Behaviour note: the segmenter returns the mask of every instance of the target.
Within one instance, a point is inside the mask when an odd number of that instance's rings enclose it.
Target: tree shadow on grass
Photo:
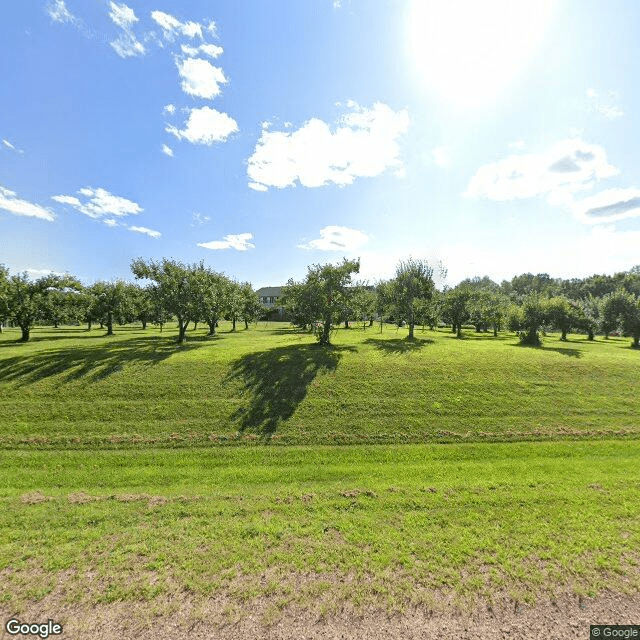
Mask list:
[[[243,392],[249,394],[249,400],[246,406],[238,408],[232,418],[240,423],[239,432],[251,431],[268,438],[274,434],[280,423],[291,417],[300,403],[304,400],[309,386],[319,373],[335,371],[344,351],[357,351],[353,346],[341,346],[323,347],[317,344],[309,345],[290,345],[250,354],[244,356],[233,363],[228,379],[241,381]]]
[[[406,353],[417,352],[426,345],[436,343],[431,339],[427,339],[415,338],[411,340],[404,338],[387,339],[381,338],[370,338],[363,340],[364,344],[371,344],[377,349],[387,354]]]
[[[117,341],[105,341],[93,346],[78,346],[40,352],[31,355],[8,358],[0,361],[0,382],[17,381],[22,384],[29,384],[55,376],[60,376],[60,381],[65,383],[85,379],[92,382],[104,379],[121,370],[125,365],[133,363],[156,364],[175,353],[189,349],[198,348],[198,344],[177,345],[174,337],[150,336]]]
[[[581,358],[583,357],[583,350],[579,349],[571,348],[554,347],[550,347],[542,345],[541,346],[522,344],[513,344],[509,346],[512,346],[525,349],[530,349],[542,351],[549,351],[556,352],[560,354],[568,357]]]

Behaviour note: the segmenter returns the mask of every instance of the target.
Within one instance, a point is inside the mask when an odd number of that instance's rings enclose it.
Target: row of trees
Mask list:
[[[178,342],[184,342],[188,322],[208,324],[210,335],[214,335],[219,320],[224,318],[231,321],[235,331],[237,321],[242,320],[246,326],[264,311],[258,297],[249,283],[240,283],[210,269],[202,263],[187,265],[166,258],[159,262],[139,259],[133,261],[131,267],[136,279],[147,279],[151,283],[144,287],[122,281],[96,283],[85,288],[75,277],[51,275],[31,281],[26,274],[10,275],[7,269],[0,264],[0,330],[6,320],[21,328],[21,341],[29,341],[31,327],[38,323],[54,325],[87,323],[89,331],[96,321],[106,328],[108,335],[112,335],[114,323],[121,324],[139,321],[145,329],[148,323],[161,325],[172,319],[177,319],[179,328]]]
[[[633,346],[640,347],[640,268],[612,276],[593,276],[582,281],[553,280],[545,274],[523,274],[499,285],[486,277],[465,280],[453,288],[436,289],[435,279],[446,277],[446,271],[440,264],[432,266],[425,261],[410,258],[397,264],[395,276],[374,286],[352,280],[360,269],[359,260],[344,260],[338,265],[312,265],[303,282],[288,281],[281,302],[290,320],[296,325],[314,330],[320,343],[329,344],[331,327],[339,322],[360,321],[371,326],[375,318],[407,324],[412,340],[416,324],[434,328],[438,323],[447,323],[460,338],[463,325],[473,324],[478,331],[509,329],[518,332],[523,343],[540,344],[540,332],[549,327],[560,331],[562,341],[570,331],[585,332],[593,340],[597,332],[607,335],[615,329],[633,337]],[[265,312],[250,284],[237,282],[205,266],[203,262],[190,265],[166,259],[160,261],[137,259],[130,264],[134,276],[149,283],[144,287],[124,282],[99,282],[86,288],[72,276],[51,275],[32,281],[24,274],[11,275],[0,264],[0,326],[6,319],[21,328],[23,341],[28,340],[31,327],[37,323],[58,324],[86,322],[90,330],[92,322],[100,322],[112,335],[114,323],[141,322],[144,328],[149,322],[161,325],[172,318],[178,322],[178,343],[184,341],[188,324],[202,322],[208,325],[210,335],[214,335],[219,319],[232,320],[234,331],[238,320],[250,323]],[[566,285],[586,294],[576,300],[557,292]],[[596,283],[604,293],[598,297],[586,290]]]
[[[636,284],[640,285],[640,269],[636,268],[621,278],[612,278],[610,285],[623,282],[618,288],[599,297],[589,293],[577,301],[556,293],[562,281],[554,281],[542,274],[520,276],[500,285],[485,277],[465,280],[454,288],[436,289],[434,276],[445,277],[446,272],[442,265],[431,266],[426,261],[410,259],[397,264],[395,277],[372,286],[352,281],[352,277],[359,272],[359,261],[344,261],[339,265],[315,265],[309,268],[306,279],[300,283],[290,280],[284,290],[282,303],[292,322],[298,326],[314,328],[321,343],[328,344],[331,325],[344,321],[347,327],[350,319],[371,324],[375,318],[407,324],[409,331],[408,338],[413,340],[415,324],[427,325],[433,328],[440,323],[449,324],[458,337],[462,337],[462,325],[471,324],[479,331],[493,330],[495,336],[503,327],[518,332],[523,343],[540,345],[540,332],[549,327],[561,331],[561,340],[566,340],[568,331],[585,332],[592,341],[599,331],[608,337],[609,333],[618,329],[633,337],[633,347],[640,348],[640,295],[634,292]],[[521,285],[527,281],[531,286],[529,291]]]

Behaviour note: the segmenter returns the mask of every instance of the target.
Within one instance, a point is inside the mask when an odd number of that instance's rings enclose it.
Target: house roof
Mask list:
[[[257,295],[261,297],[278,297],[282,295],[282,291],[283,287],[281,286],[277,286],[275,287],[265,287],[261,288],[256,291]]]

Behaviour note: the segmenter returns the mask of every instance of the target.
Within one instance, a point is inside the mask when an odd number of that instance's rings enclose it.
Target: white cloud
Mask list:
[[[114,219],[110,218],[108,219],[104,219],[103,221],[106,226],[110,227],[114,227],[119,226],[119,223]]]
[[[214,241],[203,243],[198,243],[198,246],[201,247],[212,250],[223,250],[231,248],[241,251],[256,247],[254,243],[249,242],[253,237],[253,233],[243,233],[241,234],[224,236],[223,241]]]
[[[342,186],[352,184],[357,177],[374,177],[391,168],[398,169],[402,167],[397,139],[408,129],[409,117],[406,109],[395,113],[388,105],[378,102],[370,109],[366,109],[349,100],[348,107],[353,110],[342,117],[334,131],[322,120],[313,117],[298,130],[273,132],[264,129],[252,155],[248,161],[248,175],[251,180],[250,186],[255,189],[255,185],[283,188],[295,185],[296,181],[307,187],[320,187],[330,182]]]
[[[132,9],[124,4],[120,4],[110,1],[110,9],[109,16],[116,25],[122,29],[121,35],[114,41],[110,43],[113,48],[120,57],[124,58],[142,55],[146,52],[144,45],[137,39],[132,30],[133,25],[139,20]]]
[[[181,87],[184,92],[190,95],[210,99],[220,94],[220,84],[225,84],[227,81],[222,71],[219,67],[214,67],[209,61],[198,58],[189,58],[177,62],[179,73],[183,79]]]
[[[211,145],[212,143],[226,140],[229,135],[238,131],[237,123],[230,117],[226,114],[209,107],[204,107],[191,110],[186,124],[186,128],[180,130],[173,126],[166,127],[166,131],[172,134],[179,139],[184,139],[192,143]]]
[[[195,226],[197,224],[204,224],[210,221],[210,217],[206,215],[202,214],[198,212],[194,212],[192,215],[193,222],[191,226]]]
[[[176,109],[174,105],[172,104],[168,104],[163,108],[163,112],[167,115],[172,115],[175,113]]]
[[[618,174],[617,168],[608,163],[606,152],[603,147],[575,138],[559,142],[548,153],[512,155],[502,160],[480,167],[472,178],[465,194],[470,197],[482,197],[497,201],[506,201],[547,195],[556,203],[567,200],[574,192],[592,188],[598,181]]]
[[[9,141],[5,139],[2,139],[2,144],[7,148],[19,154],[23,154],[25,152],[22,150],[17,148]]]
[[[124,4],[118,4],[110,0],[110,10],[109,15],[111,19],[115,24],[123,29],[129,29],[138,19],[135,15],[134,10]]]
[[[593,224],[600,224],[635,217],[640,217],[640,189],[633,188],[613,188],[602,191],[592,196],[573,203],[573,209],[576,217],[584,223]]]
[[[147,235],[152,238],[156,239],[160,237],[161,233],[157,231],[144,227],[140,226],[130,226],[127,228],[131,231]]]
[[[205,43],[197,47],[181,44],[181,49],[184,55],[193,57],[198,55],[201,53],[214,59],[220,56],[223,52],[223,48],[217,45]]]
[[[10,190],[0,186],[0,209],[5,210],[15,215],[29,217],[33,217],[49,221],[53,221],[56,217],[51,211],[39,205],[17,198],[17,194]]]
[[[512,149],[521,150],[523,150],[526,146],[526,142],[525,144],[524,140],[520,139],[509,144],[508,147]]]
[[[164,144],[162,146],[162,153],[170,157],[172,157],[174,156],[174,152],[173,151],[168,145]]]
[[[320,238],[312,240],[306,243],[297,245],[299,248],[308,250],[313,249],[325,251],[341,251],[349,253],[355,251],[368,241],[368,235],[358,230],[340,226],[327,226],[320,230]]]
[[[151,18],[162,28],[165,38],[170,41],[174,40],[177,35],[183,35],[192,38],[197,36],[201,38],[203,37],[202,31],[203,27],[200,23],[192,22],[182,22],[173,16],[161,11],[152,11]],[[215,30],[215,23],[210,23],[206,30],[212,32],[211,28],[213,24],[213,33]]]
[[[80,212],[94,219],[100,219],[108,216],[123,217],[130,215],[135,215],[140,213],[144,210],[136,203],[123,197],[116,196],[101,188],[95,189],[86,187],[79,190],[78,193],[88,198],[83,202],[74,196],[63,195],[53,196],[52,199],[57,202],[71,206]]]
[[[595,89],[589,88],[586,93],[588,100],[588,110],[595,113],[599,114],[607,119],[612,120],[622,117],[625,112],[616,104],[619,100],[619,94],[615,91],[609,91],[603,96],[599,95]]]
[[[45,5],[45,9],[48,14],[55,22],[64,23],[76,23],[76,18],[69,11],[64,0],[52,0]]]
[[[27,268],[25,270],[31,278],[40,278],[40,277],[53,275],[62,276],[66,274],[48,269],[39,269]]]
[[[260,192],[264,192],[268,191],[268,187],[262,184],[253,182],[249,182],[248,185],[250,189]]]

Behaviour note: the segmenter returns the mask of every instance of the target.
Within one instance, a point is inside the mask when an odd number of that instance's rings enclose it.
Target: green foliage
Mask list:
[[[536,293],[531,293],[524,298],[521,308],[518,312],[512,310],[510,316],[510,328],[517,331],[522,344],[533,346],[537,346],[541,345],[541,339],[539,333],[540,328],[545,324],[547,317],[546,299]]]
[[[619,326],[625,334],[633,338],[632,346],[635,348],[640,348],[640,301],[637,297],[621,288],[604,299],[602,309],[603,323],[606,327]]]
[[[458,338],[462,338],[462,325],[469,320],[471,313],[471,306],[473,289],[467,285],[458,285],[457,287],[445,291],[442,309],[442,315],[444,320],[452,325],[452,329],[456,334]]]
[[[308,273],[304,282],[296,283],[291,279],[283,291],[283,304],[295,324],[299,326],[315,326],[318,322],[322,324],[317,329],[316,334],[319,342],[326,345],[330,345],[330,332],[332,323],[339,322],[343,319],[345,308],[349,306],[351,278],[352,274],[359,272],[360,265],[359,260],[350,261],[345,258],[340,264],[314,265],[308,268]]]
[[[182,343],[185,338],[187,325],[190,320],[200,318],[202,313],[202,303],[206,296],[203,288],[209,280],[203,263],[188,266],[180,262],[163,258],[162,261],[150,260],[146,261],[140,258],[132,261],[131,266],[132,271],[138,279],[148,279],[156,283],[149,289],[156,303],[166,314],[177,317],[179,329],[178,343]]]
[[[389,283],[389,292],[394,312],[397,316],[396,320],[404,320],[409,327],[409,340],[414,338],[414,327],[418,319],[417,314],[418,307],[424,305],[420,301],[431,301],[435,287],[433,278],[434,268],[425,261],[410,258],[405,261],[400,261],[397,266],[395,276]],[[441,265],[439,268],[443,276],[447,274]]]
[[[30,280],[27,273],[10,276],[6,287],[5,302],[8,319],[21,328],[22,332],[21,341],[29,341],[31,327],[38,321],[44,319],[50,306],[49,299],[52,294],[68,289],[78,290],[82,287],[76,279],[68,275],[63,276],[51,275],[42,277],[35,281]]]
[[[585,317],[581,306],[577,303],[566,298],[557,296],[545,301],[546,315],[545,323],[551,324],[555,328],[561,331],[561,340],[566,340],[568,331],[582,328],[585,324]]]
[[[352,293],[350,304],[353,311],[354,317],[357,321],[363,322],[363,329],[365,328],[367,321],[372,322],[376,311],[377,297],[374,289],[364,284],[358,284]]]

